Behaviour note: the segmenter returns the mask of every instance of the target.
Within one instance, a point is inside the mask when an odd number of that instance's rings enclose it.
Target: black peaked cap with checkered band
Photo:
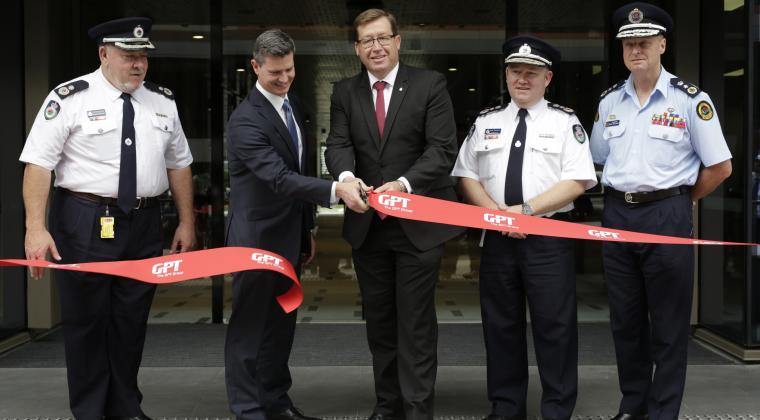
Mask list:
[[[650,36],[662,35],[665,36],[673,29],[673,21],[670,15],[662,9],[654,5],[643,2],[634,2],[625,5],[617,9],[613,14],[612,20],[613,28],[618,28],[616,39],[651,37]]]
[[[99,45],[106,44],[112,44],[121,49],[131,51],[150,49],[155,49],[154,45],[150,42],[149,37],[152,25],[152,20],[144,17],[128,17],[102,23],[93,27],[88,30],[88,36]]]
[[[561,55],[559,51],[544,40],[533,36],[525,35],[520,35],[508,39],[503,45],[503,52],[505,56],[504,64],[517,63],[521,63],[548,67],[550,68],[557,65],[561,59]]]

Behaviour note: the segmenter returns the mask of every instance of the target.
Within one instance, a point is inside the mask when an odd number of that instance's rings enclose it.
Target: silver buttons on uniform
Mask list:
[[[131,146],[133,142],[132,141],[130,138],[126,138],[128,139],[125,139],[125,145],[127,146]]]

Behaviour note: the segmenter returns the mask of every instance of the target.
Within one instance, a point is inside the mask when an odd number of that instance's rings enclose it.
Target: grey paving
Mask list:
[[[225,326],[210,324],[150,324],[148,330],[142,367],[223,367],[223,350]],[[302,324],[297,325],[294,347],[291,358],[291,366],[303,367],[324,366],[371,366],[370,354],[366,342],[365,326],[361,324]],[[481,325],[477,323],[465,324],[440,324],[439,329],[439,363],[443,366],[485,366],[485,355]],[[61,368],[65,366],[62,337],[60,330],[15,350],[0,356],[0,368]],[[579,325],[579,365],[615,365],[611,335],[608,324],[592,323]],[[692,341],[689,348],[689,363],[697,365],[734,364],[733,360],[719,355]],[[535,364],[532,345],[529,341],[529,364]]]
[[[224,373],[222,368],[211,367],[191,368],[142,368],[139,379],[144,395],[143,408],[146,413],[156,418],[206,418],[229,417],[224,389]],[[727,365],[719,366],[691,365],[688,370],[686,392],[682,408],[682,418],[721,419],[760,419],[760,400],[758,390],[760,375],[760,365]],[[371,368],[364,366],[293,367],[294,384],[291,394],[295,402],[309,415],[340,418],[365,417],[373,405]],[[65,370],[61,368],[1,368],[0,373],[0,418],[58,418],[71,416],[67,406]],[[481,366],[448,366],[439,368],[437,387],[436,416],[450,417],[479,418],[489,410],[485,395],[485,368]],[[618,396],[615,367],[610,366],[582,366],[580,370],[580,387],[575,418],[606,419],[616,411]],[[536,416],[540,392],[537,371],[533,366],[530,370],[529,416]]]

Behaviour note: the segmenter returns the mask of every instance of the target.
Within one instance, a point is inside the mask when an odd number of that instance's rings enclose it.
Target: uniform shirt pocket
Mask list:
[[[675,143],[681,141],[684,136],[683,129],[674,127],[664,126],[652,124],[648,129],[648,135],[652,138],[658,140],[662,140],[671,142]]]
[[[120,147],[121,137],[120,130],[116,129],[121,127],[114,119],[97,120],[91,121],[90,119],[81,122],[81,129],[83,136],[83,147],[82,154],[101,161],[107,161],[117,159],[120,155]]]
[[[154,116],[153,115],[151,119],[154,127],[161,131],[165,133],[172,133],[174,130],[174,123],[172,119],[165,117]]]
[[[649,138],[648,146],[644,149],[649,161],[659,167],[668,168],[673,166],[674,162],[680,160],[683,154],[688,154],[690,147],[687,142],[683,141],[685,137],[684,129],[680,128],[653,124],[648,127],[647,133]]]
[[[153,128],[151,135],[156,137],[150,140],[150,144],[158,147],[163,155],[169,143],[174,130],[174,121],[170,118],[155,115],[151,117],[151,121]]]
[[[83,133],[89,136],[96,136],[108,133],[113,130],[117,127],[116,121],[112,120],[99,120],[91,121],[84,121],[81,125]]]
[[[562,142],[557,138],[538,138],[529,140],[529,148],[531,149],[530,158],[530,173],[537,178],[542,179],[547,183],[552,183],[559,178],[561,171],[561,162]]]
[[[474,147],[477,157],[477,165],[480,181],[485,182],[494,178],[499,168],[503,166],[501,161],[506,158],[504,149],[507,144],[506,139],[496,139],[494,140],[480,140]]]
[[[605,123],[605,125],[602,137],[606,140],[614,140],[620,137],[624,134],[626,129],[626,125],[624,121],[620,120],[614,121],[609,121]],[[616,125],[607,125],[613,123]]]

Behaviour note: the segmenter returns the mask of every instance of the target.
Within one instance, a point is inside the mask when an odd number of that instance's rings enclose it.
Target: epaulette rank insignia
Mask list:
[[[61,86],[55,89],[56,94],[63,100],[72,95],[88,88],[90,84],[84,80],[77,80]]]
[[[548,107],[554,109],[564,112],[570,115],[572,115],[576,112],[571,108],[567,107],[557,104],[550,102],[548,102]]]
[[[481,117],[494,112],[501,110],[505,108],[505,105],[499,105],[497,106],[491,107],[484,109],[483,110],[479,112],[478,117]]]
[[[601,100],[605,97],[610,93],[619,89],[625,84],[626,80],[621,80],[607,89],[601,93],[600,98]]]
[[[671,79],[671,85],[683,91],[689,96],[693,98],[697,96],[701,91],[701,89],[695,85],[688,82],[686,82],[681,79],[676,77]]]
[[[151,82],[145,81],[144,86],[149,90],[161,94],[169,99],[174,100],[174,96],[172,91],[168,88],[163,87]]]

